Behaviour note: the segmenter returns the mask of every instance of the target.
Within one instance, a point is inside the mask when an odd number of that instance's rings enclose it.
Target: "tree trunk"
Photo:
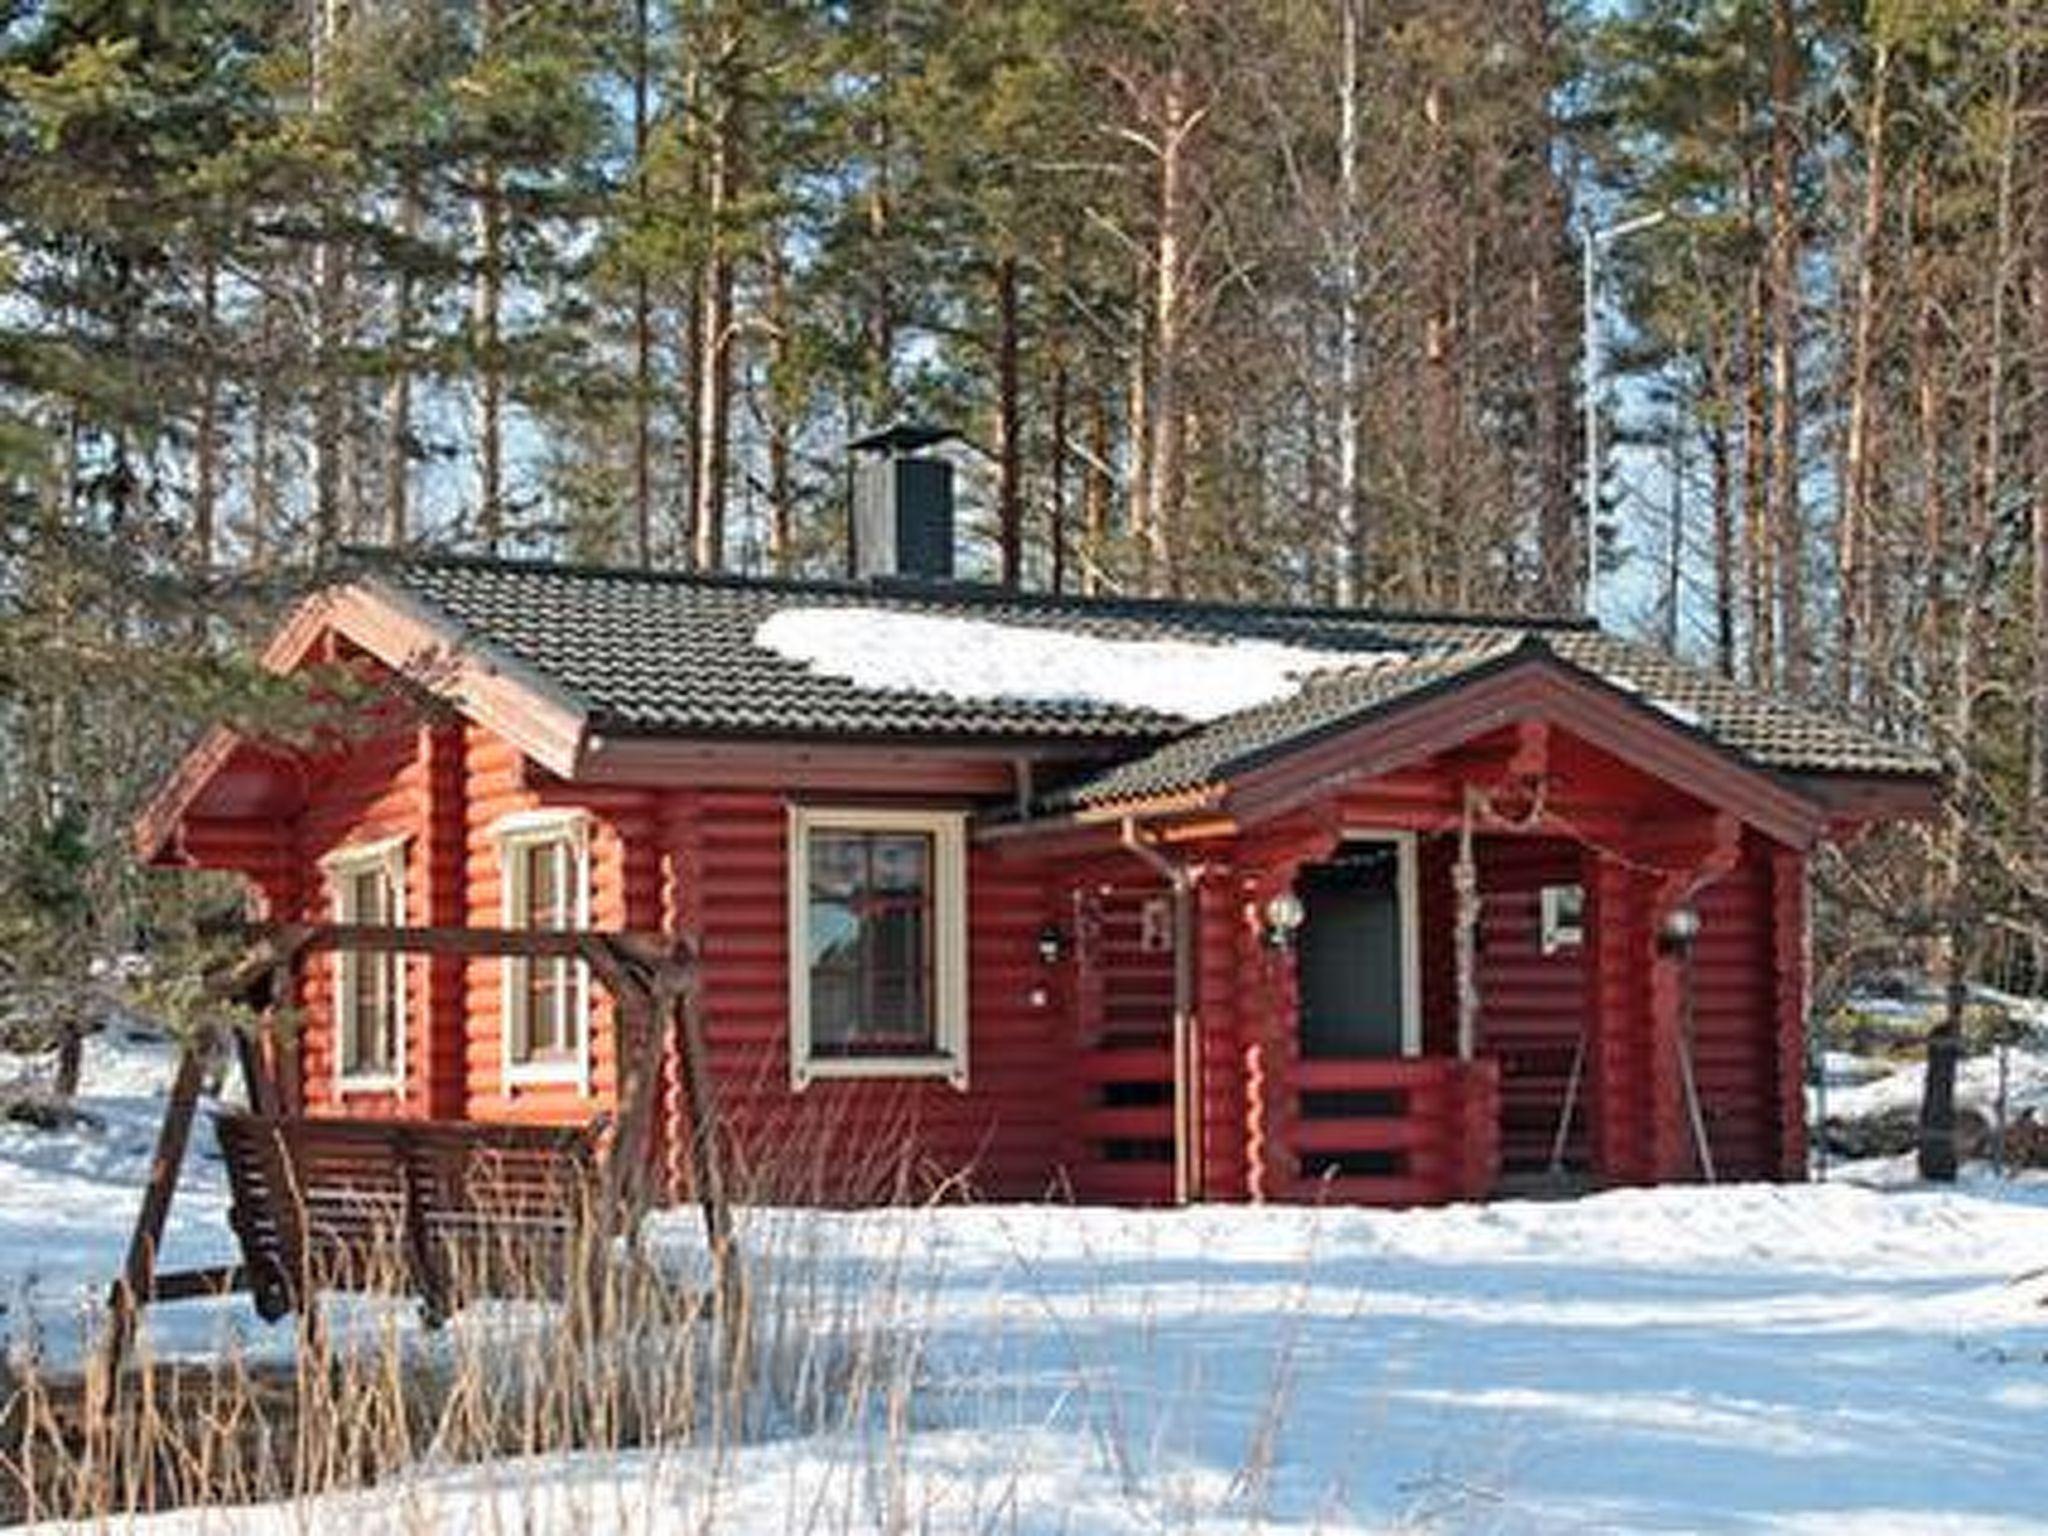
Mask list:
[[[1371,559],[1361,497],[1361,455],[1360,386],[1362,365],[1360,188],[1359,181],[1360,0],[1340,0],[1341,54],[1338,154],[1338,331],[1336,532],[1337,536],[1336,599],[1340,605],[1355,605],[1365,600]]]
[[[391,548],[403,547],[410,535],[412,352],[417,316],[410,244],[419,236],[421,213],[417,190],[409,176],[398,211],[399,232],[408,249],[400,258],[395,285],[391,371],[384,405],[383,542]]]
[[[2033,170],[2030,379],[2032,425],[2026,436],[2031,458],[2029,523],[2030,545],[2029,635],[2031,646],[2031,710],[2028,763],[2028,822],[2034,829],[2033,855],[2038,870],[2048,871],[2048,115],[2035,117],[2034,148],[2028,160]]]
[[[896,323],[892,278],[894,138],[893,105],[895,74],[893,58],[885,59],[875,94],[876,108],[870,132],[873,161],[867,197],[868,260],[870,264],[868,312],[865,318],[867,425],[884,425],[894,410]],[[894,47],[886,37],[885,46]]]
[[[220,451],[220,344],[218,327],[219,261],[210,247],[203,258],[201,277],[201,314],[199,344],[201,363],[194,450],[195,475],[191,537],[191,561],[193,570],[202,577],[210,571],[216,557]]]
[[[2009,0],[2005,10],[2004,87],[2000,121],[1992,256],[1985,304],[1984,385],[1979,446],[1979,483],[1969,498],[1961,594],[1955,609],[1952,690],[1949,737],[1960,770],[1948,802],[1942,861],[1950,919],[1959,935],[1977,914],[1964,912],[1969,821],[1977,790],[1975,738],[1981,608],[1990,595],[1991,543],[2003,490],[2009,294],[2014,254],[2014,187],[2023,78],[2017,32],[2017,0]]]
[[[1882,41],[1876,47],[1862,137],[1865,172],[1863,207],[1856,249],[1855,299],[1849,364],[1848,415],[1837,539],[1839,695],[1845,702],[1855,697],[1860,642],[1869,622],[1869,580],[1866,568],[1873,472],[1873,375],[1878,298],[1877,272],[1886,203],[1886,133],[1891,52]]]
[[[85,1031],[77,1009],[68,1004],[62,1008],[58,1023],[52,1094],[60,1103],[69,1104],[76,1098],[82,1083]]]
[[[702,86],[710,101],[700,102],[699,113],[707,125],[704,213],[709,243],[700,279],[693,529],[693,563],[698,570],[714,571],[724,569],[731,430],[734,318],[734,263],[729,223],[736,192],[738,153],[737,93],[740,68],[738,37],[728,22],[717,33]]]
[[[1685,555],[1685,478],[1687,471],[1684,449],[1684,426],[1682,418],[1675,411],[1668,448],[1668,520],[1661,603],[1665,650],[1674,656],[1679,652],[1681,625],[1682,578]]]
[[[1154,509],[1152,501],[1154,444],[1150,425],[1153,399],[1150,387],[1151,356],[1149,306],[1141,302],[1131,305],[1130,327],[1132,335],[1126,376],[1125,439],[1127,445],[1125,534],[1138,555],[1141,580],[1149,567]],[[1099,577],[1107,544],[1094,546],[1093,553]],[[1106,455],[1096,461],[1105,468],[1110,462]],[[1107,532],[1106,511],[1100,525]]]
[[[1709,414],[1707,432],[1713,503],[1713,569],[1715,665],[1722,676],[1733,679],[1737,669],[1737,624],[1736,511],[1734,503],[1734,465],[1728,425],[1732,410],[1728,344],[1718,336],[1708,346]]]
[[[1785,685],[1796,694],[1806,690],[1811,650],[1807,632],[1805,584],[1805,529],[1800,486],[1800,421],[1797,368],[1801,309],[1800,242],[1796,198],[1799,99],[1802,65],[1793,0],[1773,0],[1771,37],[1770,240],[1768,249],[1771,353],[1771,465],[1768,514],[1776,562],[1779,655]]]
[[[1064,348],[1057,343],[1050,384],[1049,414],[1050,452],[1048,553],[1050,590],[1056,595],[1065,592],[1067,575],[1068,509],[1068,410],[1069,375]]]
[[[1110,474],[1111,433],[1109,408],[1100,387],[1089,392],[1088,439],[1088,463],[1084,486],[1081,592],[1090,596],[1102,591],[1102,570],[1108,536],[1109,508],[1112,489]]]
[[[268,566],[277,532],[279,515],[274,442],[279,401],[275,367],[277,329],[274,300],[267,294],[259,300],[259,362],[254,383],[250,435],[250,479],[247,560],[259,572]]]
[[[1001,585],[1014,589],[1021,584],[1023,556],[1022,434],[1019,365],[1018,265],[1014,256],[1005,253],[996,263],[994,278],[998,333],[996,349],[997,420],[996,447],[998,475],[997,502]]]
[[[1454,489],[1459,352],[1455,336],[1461,296],[1459,274],[1463,246],[1450,170],[1446,128],[1447,97],[1440,83],[1433,81],[1424,94],[1424,112],[1428,127],[1428,207],[1423,216],[1429,231],[1426,290],[1421,300],[1423,312],[1423,372],[1419,390],[1423,414],[1422,446],[1426,477],[1427,515],[1420,529],[1406,600],[1431,606],[1445,606],[1446,545],[1459,533]]]
[[[478,466],[478,531],[484,550],[496,554],[504,537],[503,432],[504,391],[502,341],[504,204],[500,171],[492,151],[487,150],[480,170],[475,212],[477,247],[476,287],[473,297],[473,329],[477,356],[476,423]],[[496,45],[503,0],[481,0],[479,11],[479,54],[488,55]]]
[[[653,318],[650,280],[643,256],[634,257],[632,320],[634,384],[632,414],[632,538],[636,562],[644,569],[653,565]],[[644,226],[650,215],[648,164],[651,119],[650,0],[634,0],[634,25],[632,137],[634,160],[635,217]]]
[[[770,353],[767,416],[767,451],[771,510],[770,539],[771,566],[778,576],[788,576],[793,569],[795,528],[792,437],[794,430],[788,405],[789,384],[786,375],[791,363],[792,318],[789,311],[787,275],[780,240],[772,230],[765,255]]]
[[[1168,65],[1163,82],[1158,137],[1157,199],[1151,315],[1152,362],[1149,393],[1151,444],[1147,498],[1149,515],[1144,553],[1149,585],[1178,595],[1183,583],[1186,414],[1182,377],[1185,362],[1192,208],[1188,161],[1201,116],[1191,105],[1186,68],[1177,57]],[[1176,0],[1172,21],[1176,42],[1185,34],[1189,13],[1188,0]]]
[[[1766,382],[1764,277],[1760,270],[1748,274],[1743,357],[1745,371],[1743,453],[1744,547],[1741,565],[1748,632],[1748,665],[1751,681],[1767,686],[1774,681],[1775,666],[1772,555],[1765,485],[1769,469],[1769,402]]]
[[[319,215],[323,228],[312,249],[312,297],[313,427],[310,448],[315,558],[330,557],[343,537],[341,438],[344,430],[340,348],[341,313],[343,300],[341,254],[330,228],[331,214],[324,202]],[[342,27],[343,0],[316,0],[313,15],[309,77],[309,107],[316,118],[329,107],[334,54]]]

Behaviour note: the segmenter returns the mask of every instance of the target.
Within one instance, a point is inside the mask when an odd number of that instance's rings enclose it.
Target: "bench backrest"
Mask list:
[[[215,1120],[234,1198],[230,1213],[258,1299],[267,1316],[296,1305],[304,1285],[381,1289],[402,1285],[420,1292],[434,1311],[448,1311],[468,1294],[519,1294],[560,1285],[571,1253],[592,1232],[597,1188],[596,1139],[591,1129],[471,1123],[272,1117],[221,1112]]]

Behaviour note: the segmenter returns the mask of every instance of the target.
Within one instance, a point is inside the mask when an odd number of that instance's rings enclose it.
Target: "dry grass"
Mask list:
[[[743,1174],[739,1289],[721,1306],[706,1245],[592,1235],[571,1245],[529,1244],[514,1231],[451,1250],[445,1262],[464,1305],[446,1328],[423,1328],[399,1231],[350,1261],[347,1274],[307,1274],[300,1287],[320,1297],[313,1313],[275,1325],[297,1331],[290,1350],[173,1360],[152,1356],[146,1330],[110,1404],[93,1404],[88,1380],[39,1366],[33,1349],[17,1348],[0,1381],[0,1520],[66,1520],[102,1524],[178,1507],[299,1501],[398,1479],[411,1472],[573,1452],[726,1452],[766,1435],[799,1435],[879,1426],[890,1439],[910,1422],[920,1352],[899,1321],[913,1306],[900,1264],[828,1268],[795,1201],[848,1188],[842,1136],[789,1137],[775,1165]],[[871,1152],[852,1183],[869,1202],[909,1204],[958,1192],[932,1183],[907,1156]]]
[[[145,1334],[112,1413],[89,1413],[80,1381],[17,1362],[0,1386],[0,1518],[69,1521],[86,1530],[122,1530],[134,1516],[172,1509],[263,1504],[262,1529],[452,1531],[475,1536],[581,1529],[901,1536],[930,1531],[1092,1530],[1089,1513],[1063,1514],[1075,1434],[1146,1529],[1205,1528],[1221,1511],[1255,1530],[1293,1402],[1299,1328],[1281,1329],[1240,1464],[1196,1485],[1167,1470],[1212,1383],[1159,1379],[1149,1362],[1125,1382],[1120,1357],[1147,1349],[1153,1323],[1131,1315],[1112,1264],[1082,1313],[1110,1326],[1060,1331],[1058,1380],[1002,1369],[1011,1329],[1040,1327],[1055,1305],[1020,1252],[1021,1291],[992,1296],[983,1336],[944,1375],[931,1365],[935,1341],[962,1337],[919,1210],[972,1195],[969,1181],[923,1158],[912,1111],[881,1120],[870,1102],[860,1123],[795,1118],[749,1140],[774,1158],[734,1168],[744,1305],[723,1318],[712,1308],[710,1256],[698,1225],[679,1211],[635,1241],[617,1239],[570,1255],[509,1240],[467,1255],[469,1288],[528,1295],[471,1301],[441,1330],[423,1328],[399,1242],[387,1243],[347,1290],[322,1293],[316,1327],[292,1318],[245,1354],[230,1348],[206,1359],[154,1359]],[[948,1471],[949,1439],[978,1436],[983,1426],[1022,1432]],[[817,1219],[816,1207],[849,1205],[879,1213],[849,1245],[845,1224]],[[374,1488],[373,1503],[329,1498]],[[241,1528],[209,1517],[193,1529]]]

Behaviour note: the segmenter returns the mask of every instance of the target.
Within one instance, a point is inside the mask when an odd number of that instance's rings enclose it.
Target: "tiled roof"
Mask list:
[[[1577,622],[1473,617],[1397,617],[1357,611],[1023,595],[967,586],[798,582],[630,571],[455,557],[367,558],[362,579],[400,595],[470,644],[530,669],[579,703],[594,730],[616,734],[907,737],[1090,741],[1134,756],[1068,792],[1072,800],[1094,802],[1202,786],[1256,761],[1505,657],[1535,635],[1561,659],[1632,693],[1760,766],[1788,771],[1934,775],[1940,764],[1927,753],[1748,689]],[[779,609],[835,605],[887,609],[1132,640],[1265,640],[1357,656],[1312,678],[1293,696],[1200,725],[1154,711],[1079,700],[969,699],[860,687],[757,646],[754,632]]]
[[[1745,688],[1671,659],[1650,647],[1584,629],[1544,635],[1506,628],[1414,658],[1389,660],[1313,677],[1291,698],[1230,716],[1187,733],[1065,789],[1066,805],[1099,805],[1213,787],[1310,741],[1364,722],[1376,714],[1525,657],[1546,657],[1638,698],[1676,724],[1762,767],[1786,772],[1937,776],[1942,765],[1929,753]]]

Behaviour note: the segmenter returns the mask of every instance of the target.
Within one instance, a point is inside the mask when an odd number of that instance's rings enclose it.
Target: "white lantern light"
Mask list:
[[[1270,947],[1281,948],[1289,944],[1305,919],[1305,909],[1299,897],[1291,890],[1283,890],[1270,897],[1264,906],[1265,938]]]

